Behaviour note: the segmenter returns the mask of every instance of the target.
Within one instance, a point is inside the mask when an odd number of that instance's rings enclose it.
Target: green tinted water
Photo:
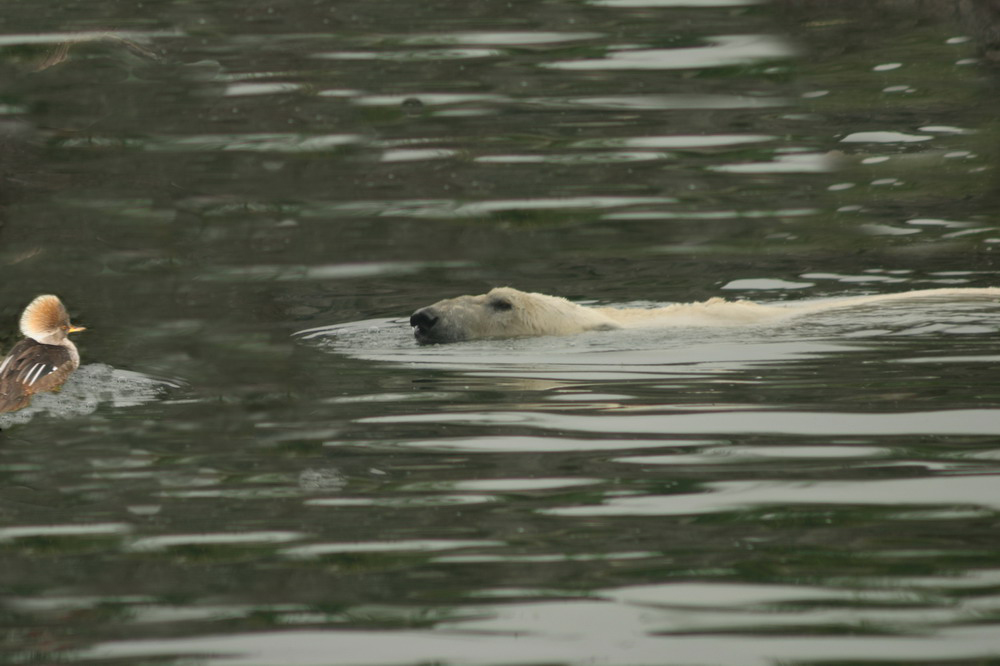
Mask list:
[[[504,284],[596,303],[691,301],[716,296],[779,300],[997,283],[996,76],[989,63],[987,3],[963,3],[947,13],[924,3],[594,1],[413,6],[399,3],[99,3],[5,7],[0,23],[0,266],[0,318],[12,344],[18,312],[35,293],[59,293],[80,325],[84,366],[60,395],[45,396],[0,434],[0,651],[9,663],[450,664],[980,663],[1000,653],[997,551],[999,311],[987,302],[911,304],[825,315],[784,328],[644,331],[418,348],[405,322],[411,311],[438,299]]]

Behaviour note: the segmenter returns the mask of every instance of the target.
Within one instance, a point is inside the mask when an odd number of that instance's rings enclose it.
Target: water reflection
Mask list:
[[[763,665],[780,661],[799,661],[836,652],[842,659],[903,659],[910,660],[987,658],[1000,648],[1000,641],[986,627],[959,627],[940,632],[932,642],[923,637],[794,638],[789,637],[745,639],[687,636],[650,638],[641,634],[638,627],[628,632],[628,615],[600,613],[601,617],[569,615],[573,607],[561,604],[548,615],[568,618],[559,625],[577,628],[571,635],[544,633],[512,636],[454,632],[429,634],[413,631],[375,632],[330,631],[263,632],[242,637],[230,636],[110,643],[82,655],[84,661],[133,658],[178,658],[188,655],[220,654],[226,657],[203,659],[208,663],[254,666],[280,662],[296,666],[327,664],[376,664],[397,662],[401,655],[418,662],[433,661],[484,664],[497,662],[484,656],[503,654],[506,664],[533,664],[539,659],[550,662],[582,662],[593,658],[609,664],[662,664],[666,653],[674,663],[723,662],[737,666]],[[585,635],[597,623],[615,628],[615,634],[628,636],[627,644],[610,644]]]
[[[663,433],[682,435],[772,434],[843,436],[866,436],[899,434],[944,435],[1000,435],[1000,410],[962,410],[889,414],[862,414],[819,412],[792,412],[778,411],[748,412],[756,406],[716,404],[711,407],[721,411],[704,414],[637,416],[600,415],[595,417],[524,412],[473,412],[374,417],[361,421],[368,423],[412,423],[439,422],[484,425],[506,424],[524,427],[578,432],[646,434]]]
[[[970,506],[996,510],[1000,503],[1000,493],[997,489],[997,474],[993,470],[983,475],[955,475],[947,478],[883,479],[873,482],[769,482],[765,483],[729,482],[710,485],[699,494],[632,497],[611,499],[598,506],[579,506],[544,510],[555,515],[583,517],[588,516],[672,515],[712,514],[755,507],[774,507],[775,512],[784,507],[807,505],[854,505],[919,506],[923,505]]]
[[[758,60],[781,60],[795,55],[795,51],[790,44],[781,39],[759,35],[732,35],[728,36],[714,36],[706,39],[707,45],[693,48],[649,49],[627,48],[610,53],[606,58],[598,60],[557,61],[543,65],[548,68],[567,70],[655,70],[698,69],[729,66],[743,66]]]

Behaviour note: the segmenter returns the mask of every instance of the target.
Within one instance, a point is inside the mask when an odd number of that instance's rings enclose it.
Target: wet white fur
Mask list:
[[[428,307],[439,318],[434,330],[438,341],[447,341],[575,334],[587,331],[627,328],[686,326],[720,326],[764,323],[839,308],[873,305],[903,300],[928,299],[1000,298],[1000,288],[947,288],[771,305],[764,305],[746,301],[731,301],[715,298],[702,302],[678,304],[657,308],[626,308],[581,306],[560,297],[521,291],[507,287],[501,287],[479,296],[461,296],[440,301]],[[501,301],[511,304],[511,309],[498,309],[495,304]]]

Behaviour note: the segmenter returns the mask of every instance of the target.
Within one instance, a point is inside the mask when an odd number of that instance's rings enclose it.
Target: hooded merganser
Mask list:
[[[20,319],[20,331],[26,337],[16,344],[0,365],[0,412],[15,411],[28,405],[33,394],[58,389],[79,365],[80,358],[77,348],[68,338],[69,333],[85,330],[83,326],[73,326],[62,302],[55,295],[42,295],[35,298],[25,309]]]

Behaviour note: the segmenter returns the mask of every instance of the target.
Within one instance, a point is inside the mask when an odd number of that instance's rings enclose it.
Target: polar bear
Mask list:
[[[703,302],[675,304],[657,308],[626,308],[581,306],[561,297],[521,291],[508,287],[498,287],[485,294],[474,296],[467,295],[443,300],[415,311],[410,318],[416,340],[422,344],[444,343],[470,340],[577,334],[581,332],[646,327],[742,325],[771,322],[824,310],[910,299],[1000,298],[1000,288],[943,288],[807,302],[769,305],[713,298]]]

